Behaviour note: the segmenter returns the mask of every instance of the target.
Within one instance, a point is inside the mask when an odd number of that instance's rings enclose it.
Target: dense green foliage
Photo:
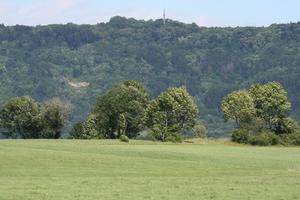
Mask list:
[[[72,24],[29,27],[20,25],[7,27],[0,24],[0,104],[13,97],[28,95],[39,101],[45,101],[54,97],[60,97],[71,102],[74,108],[70,120],[75,123],[84,120],[91,107],[95,102],[97,96],[106,93],[108,89],[120,81],[133,79],[141,82],[149,89],[151,97],[155,97],[167,88],[185,85],[190,94],[194,97],[201,112],[202,119],[208,127],[210,136],[220,136],[227,132],[231,125],[223,123],[219,108],[219,104],[223,96],[232,91],[241,88],[245,88],[254,83],[261,83],[269,81],[279,81],[287,90],[293,104],[292,115],[298,119],[300,115],[299,103],[300,87],[300,53],[299,49],[300,41],[300,23],[273,25],[265,27],[209,28],[199,27],[195,24],[185,24],[170,20],[164,25],[162,20],[151,21],[143,21],[114,17],[109,22],[95,25],[76,25]]]
[[[199,122],[197,123],[196,123],[192,129],[192,137],[197,138],[206,138],[207,136],[207,132],[208,132],[206,127],[200,122]]]
[[[173,141],[180,141],[181,136],[184,131],[192,128],[195,124],[196,118],[197,120],[198,109],[194,102],[192,98],[188,93],[185,88],[171,88],[166,91],[162,93],[155,99],[149,104],[146,110],[144,121],[146,126],[150,128],[154,136],[157,140],[164,141],[172,140]]]
[[[177,142],[182,141],[182,137],[184,133],[191,130],[195,124],[198,114],[198,109],[193,100],[184,87],[176,88],[170,88],[166,91],[162,93],[156,98],[150,102],[149,95],[142,84],[132,81],[125,81],[115,86],[105,94],[97,98],[96,104],[89,114],[86,120],[82,123],[75,123],[70,132],[70,137],[77,139],[91,139],[95,138],[112,139],[120,138],[121,142],[125,138],[137,138],[142,131],[152,135],[154,139],[161,141],[172,141]],[[202,131],[206,131],[206,128],[202,125]],[[150,133],[147,129],[151,129]]]
[[[291,108],[291,104],[287,98],[287,94],[280,83],[276,82],[271,82],[263,85],[259,84],[252,85],[249,92],[253,99],[256,111],[256,117],[262,119],[264,123],[263,128],[269,130],[278,134],[285,134],[292,133],[295,128],[295,122],[290,118],[288,118],[288,113]]]
[[[120,137],[120,141],[123,142],[129,142],[129,138],[125,135],[121,135]]]
[[[113,140],[90,140],[86,141],[78,140],[18,140],[0,140],[0,199],[9,200],[106,200],[209,200],[298,200],[300,195],[300,148],[286,147],[282,148],[260,147],[252,147],[228,143],[204,141],[200,144],[166,144],[155,142],[131,140],[129,144]]]
[[[236,91],[225,96],[222,102],[221,109],[223,112],[225,121],[234,120],[237,126],[232,135],[232,140],[241,143],[248,143],[256,145],[272,145],[288,143],[286,138],[293,137],[300,134],[300,132],[295,132],[297,129],[297,123],[287,115],[291,108],[291,103],[288,101],[287,94],[280,83],[276,82],[270,82],[266,84],[253,84],[248,91]],[[290,144],[294,144],[293,140]]]
[[[74,130],[81,131],[76,123],[71,132],[71,136],[78,139],[77,135],[87,135],[87,137],[80,136],[79,138],[100,138],[113,139],[118,138],[122,135],[125,135],[131,138],[136,137],[143,128],[143,122],[142,120],[145,114],[145,110],[148,104],[149,100],[149,95],[141,84],[135,81],[125,81],[115,86],[109,91],[105,94],[97,98],[96,104],[92,110],[83,124],[83,133],[79,133]]]
[[[253,98],[251,96],[247,91],[235,91],[224,97],[221,107],[222,113],[223,111],[225,121],[234,120],[236,124],[239,128],[241,128],[247,125],[252,122],[255,117],[256,111]]]
[[[103,138],[101,133],[97,130],[96,121],[96,115],[94,114],[89,114],[87,118],[84,122],[80,123],[80,122],[74,124],[71,129],[70,134],[70,138],[75,139],[90,139]]]
[[[18,138],[20,137],[26,139],[34,138],[35,139],[41,138],[56,139],[60,137],[61,133],[67,113],[66,106],[59,100],[55,99],[44,104],[37,103],[29,97],[21,97],[17,98],[10,99],[4,106],[0,108],[0,125],[3,134],[10,138]]]
[[[38,105],[35,101],[28,97],[22,97],[18,98],[14,98],[9,101],[1,108],[0,113],[0,125],[4,130],[4,134],[9,137],[15,138],[19,137],[26,138],[39,138],[41,129],[42,123],[40,112],[40,109]]]
[[[293,132],[294,133],[288,134],[283,134],[279,135],[269,131],[257,132],[252,132],[247,129],[241,128],[237,128],[233,130],[232,137],[232,141],[245,144],[259,145],[261,146],[278,145],[282,145],[286,146],[293,145],[299,146],[300,144],[300,130],[298,129]]]

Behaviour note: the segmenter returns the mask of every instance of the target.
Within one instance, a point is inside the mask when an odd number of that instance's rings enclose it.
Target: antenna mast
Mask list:
[[[166,10],[164,8],[163,13],[163,22],[165,25],[166,21]]]

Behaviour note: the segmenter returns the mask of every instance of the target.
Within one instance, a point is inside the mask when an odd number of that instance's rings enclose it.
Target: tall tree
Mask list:
[[[282,133],[283,130],[287,130],[287,127],[291,127],[292,119],[287,119],[288,113],[291,109],[291,104],[288,100],[287,93],[279,82],[270,82],[266,84],[255,84],[250,87],[249,92],[252,97],[253,98],[256,110],[256,115],[264,120],[266,128],[273,131],[277,133]]]
[[[178,88],[171,88],[166,91],[162,93],[154,100],[150,103],[146,110],[146,114],[144,120],[146,126],[150,128],[157,140],[166,141],[169,136],[181,134],[183,130],[193,127],[198,114],[198,109],[194,102],[192,97],[188,93],[184,87]]]
[[[42,117],[40,112],[40,108],[39,104],[29,97],[20,97],[18,98],[14,98],[10,100],[1,108],[0,113],[0,118],[1,126],[4,130],[4,134],[9,137],[21,137],[26,139],[29,138],[39,138],[42,127]]]
[[[240,91],[235,91],[225,96],[222,102],[221,107],[222,113],[223,111],[225,121],[227,121],[231,119],[235,121],[238,127],[242,127],[248,123],[255,117],[256,113],[255,105],[253,100],[251,96],[248,92],[249,91],[242,90]]]
[[[64,124],[64,121],[67,115],[66,109],[64,109],[65,105],[61,101],[55,100],[50,101],[45,104],[41,104],[35,101],[29,97],[18,97],[10,100],[0,109],[0,124],[2,129],[4,129],[4,134],[9,137],[14,137],[12,138],[20,137],[26,139],[34,139],[41,138],[56,139],[60,137],[60,134]]]
[[[276,82],[270,82],[266,84],[256,84],[252,85],[248,91],[235,91],[224,97],[222,102],[221,109],[223,112],[225,120],[234,119],[238,127],[248,130],[253,130],[255,135],[257,132],[266,131],[272,132],[276,134],[287,134],[291,133],[295,130],[297,125],[295,121],[287,116],[291,108],[291,104],[288,100],[286,92],[280,83]]]
[[[96,115],[96,126],[99,131],[99,133],[103,134],[105,138],[118,138],[121,132],[126,135],[130,138],[137,137],[138,132],[142,130],[142,119],[144,115],[149,99],[149,95],[141,84],[135,81],[126,81],[122,83],[113,87],[109,92],[102,96],[98,97],[96,104],[92,112]]]
[[[41,136],[42,138],[55,139],[60,138],[62,129],[64,125],[65,120],[68,116],[71,111],[71,107],[69,103],[64,102],[56,98],[50,101],[45,103],[42,108],[41,110],[42,114],[42,127]]]

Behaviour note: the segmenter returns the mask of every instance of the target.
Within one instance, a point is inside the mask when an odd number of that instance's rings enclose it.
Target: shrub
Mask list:
[[[281,137],[273,133],[270,135],[271,139],[271,144],[274,145],[283,144]]]
[[[70,137],[74,139],[80,139],[83,134],[84,130],[83,129],[82,123],[75,123],[71,129],[69,135],[70,133]]]
[[[206,127],[202,124],[199,124],[195,125],[192,129],[192,133],[193,137],[200,138],[206,138],[207,136],[207,131]]]
[[[156,140],[151,131],[146,130],[141,132],[140,132],[138,136],[137,135],[136,140],[145,140],[154,141]]]
[[[300,134],[297,134],[295,138],[294,139],[293,144],[296,145],[300,146]]]
[[[249,130],[239,128],[241,129],[235,129],[233,132],[232,137],[232,141],[240,143],[255,145],[263,146],[278,145],[300,145],[300,130],[296,130],[294,133],[288,134],[283,134],[277,135],[276,133],[268,131],[260,132],[253,134]]]
[[[259,133],[259,134],[252,136],[249,138],[249,143],[253,145],[266,146],[272,145],[271,144],[270,139],[266,133]]]
[[[300,132],[298,129],[295,133],[286,135],[284,139],[286,140],[284,141],[288,144],[295,145],[300,145]]]
[[[181,134],[177,133],[173,133],[169,135],[166,139],[166,141],[176,143],[181,143],[183,140],[183,138]]]
[[[123,142],[127,142],[128,143],[129,142],[129,138],[125,135],[121,135],[120,137],[120,141]]]
[[[259,133],[255,135],[251,136],[250,135],[249,142],[250,144],[255,145],[265,146],[276,145],[282,143],[281,140],[281,138],[277,135],[271,132],[262,132],[264,133]]]
[[[286,138],[279,136],[272,132],[266,131],[268,132],[259,132],[255,134],[251,133],[249,130],[245,129],[235,129],[233,132],[232,137],[232,141],[240,143],[255,145],[263,146],[276,145],[280,144],[284,145],[286,144],[290,144],[289,140],[291,139],[287,138]]]
[[[232,141],[240,143],[244,143],[245,144],[249,143],[249,139],[250,135],[248,130],[244,129],[234,129],[234,130],[231,137],[232,137]]]

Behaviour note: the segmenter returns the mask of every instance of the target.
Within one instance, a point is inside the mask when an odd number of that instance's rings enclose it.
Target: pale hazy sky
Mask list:
[[[300,0],[106,0],[13,0],[0,0],[0,24],[11,25],[19,24],[30,25],[67,23],[70,22],[80,24],[94,24],[107,21],[113,16],[117,16],[133,17],[137,19],[153,19],[162,18],[163,9],[166,8],[166,13],[168,18],[185,22],[194,22],[201,26],[267,26],[273,23],[287,23],[300,21]]]

